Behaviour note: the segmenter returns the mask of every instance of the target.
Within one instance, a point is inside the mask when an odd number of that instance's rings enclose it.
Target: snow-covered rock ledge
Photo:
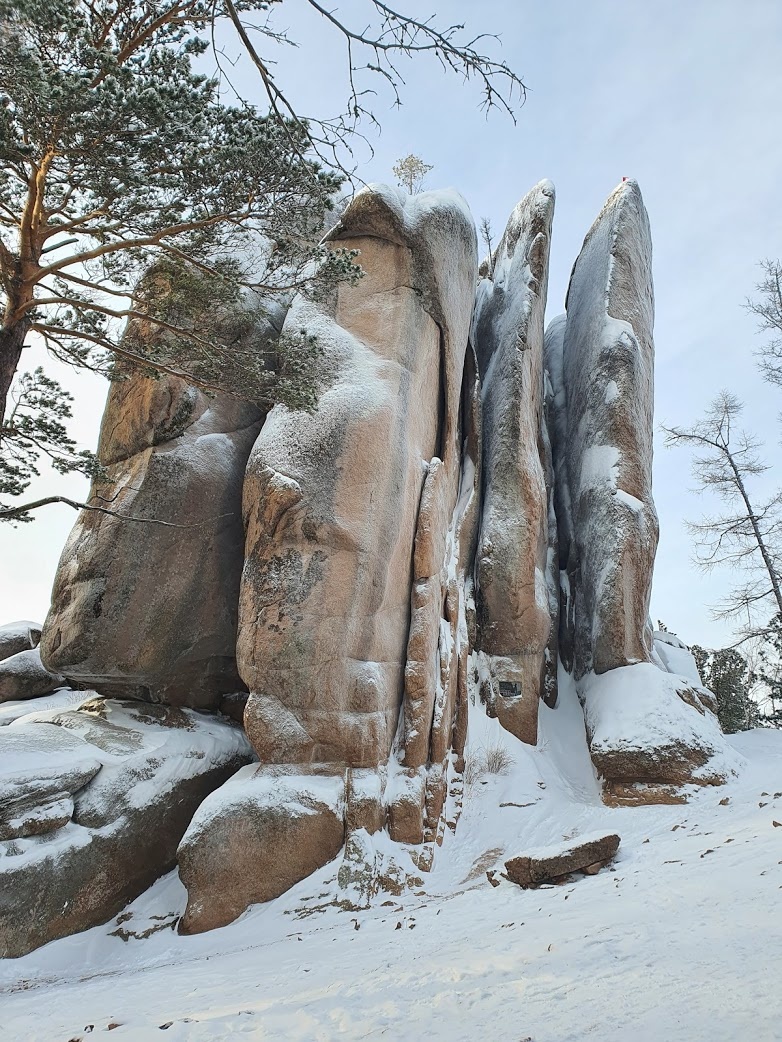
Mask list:
[[[587,673],[576,685],[584,709],[591,756],[596,768],[610,782],[680,785],[690,784],[722,784],[740,765],[740,759],[727,744],[715,716],[701,701],[698,688],[688,678],[664,672],[652,663],[640,663],[614,669],[602,674]]]
[[[18,957],[47,942],[106,922],[175,865],[177,845],[200,802],[254,755],[242,730],[226,720],[172,707],[97,698],[72,711],[33,712],[0,729],[0,957]]]

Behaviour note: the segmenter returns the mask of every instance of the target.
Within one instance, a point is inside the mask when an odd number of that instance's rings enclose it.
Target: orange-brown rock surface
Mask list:
[[[178,849],[179,874],[188,891],[187,907],[179,928],[182,933],[196,933],[222,926],[236,919],[249,905],[274,899],[337,855],[344,844],[344,781],[339,775],[293,775],[252,765],[244,768],[201,804]]]
[[[341,285],[324,305],[299,296],[287,316],[286,327],[307,328],[326,346],[321,398],[312,415],[278,406],[269,414],[249,459],[244,494],[247,546],[241,589],[238,658],[240,672],[251,692],[244,718],[247,732],[263,763],[328,762],[370,767],[386,761],[390,751],[403,697],[410,625],[412,584],[433,577],[414,574],[414,551],[424,481],[442,467],[442,489],[432,490],[439,504],[436,529],[419,539],[418,559],[428,556],[423,573],[443,566],[432,558],[444,554],[445,532],[458,493],[461,452],[458,436],[463,372],[477,266],[475,228],[461,197],[449,191],[411,196],[377,185],[358,193],[330,237],[336,246],[359,250],[365,276],[356,286]],[[440,609],[435,593],[421,592],[431,620],[439,623]],[[432,635],[429,621],[420,645],[430,659]]]

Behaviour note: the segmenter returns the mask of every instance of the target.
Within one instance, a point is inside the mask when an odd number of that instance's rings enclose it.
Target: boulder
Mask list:
[[[521,740],[534,744],[537,739],[537,706],[544,687],[548,645],[558,601],[556,560],[550,546],[556,531],[549,532],[550,452],[544,414],[544,329],[550,241],[555,199],[553,184],[543,180],[514,209],[485,278],[479,283],[474,314],[473,332],[482,383],[483,497],[476,565],[479,643],[498,692],[494,707],[502,724]]]
[[[632,666],[620,667],[601,675],[589,674],[578,683],[579,696],[584,707],[587,733],[592,760],[599,773],[608,781],[625,784],[644,783],[657,785],[720,784],[731,774],[737,761],[724,739],[715,716],[704,709],[698,689],[693,689],[685,678],[664,672],[652,663],[640,663]]]
[[[18,957],[49,941],[107,921],[175,864],[176,848],[198,804],[213,790],[253,756],[242,730],[227,721],[174,708],[96,698],[75,711],[34,713],[0,730],[0,957]]]
[[[385,798],[388,821],[388,831],[391,838],[397,842],[413,845],[421,844],[424,840],[425,810],[427,774],[423,767],[417,770],[407,769],[399,771],[390,779],[385,791]]]
[[[187,906],[179,931],[190,935],[228,924],[252,904],[269,901],[336,857],[344,844],[344,783],[341,777],[328,774],[291,775],[250,764],[203,802],[178,847],[179,875],[188,892]]]
[[[383,780],[377,771],[364,769],[352,769],[347,772],[345,821],[348,835],[363,829],[370,835],[382,830],[385,823],[385,809],[382,802],[383,790]]]
[[[124,370],[110,388],[97,451],[106,473],[94,482],[89,502],[144,521],[130,521],[94,511],[81,512],[64,549],[54,583],[52,605],[44,627],[41,651],[47,667],[104,694],[199,708],[217,708],[222,694],[243,690],[235,659],[239,585],[244,556],[244,535],[241,513],[242,483],[248,457],[265,415],[260,407],[227,394],[207,395],[177,376],[162,375],[154,379],[137,369]],[[239,358],[259,355],[277,339],[283,314],[258,319],[234,352]],[[143,323],[134,320],[125,333],[134,341],[148,334]],[[196,315],[193,321],[209,333],[212,315]],[[243,392],[252,399],[253,387],[249,376]]]
[[[675,634],[665,631],[653,631],[654,651],[664,669],[669,672],[686,678],[696,685],[702,685],[702,680],[695,659],[690,650]]]
[[[102,765],[93,746],[77,735],[48,723],[34,722],[24,727],[8,727],[0,738],[2,761],[0,765],[0,840],[16,839],[55,831],[71,820],[74,810],[74,794],[84,787],[100,770]]]
[[[18,653],[37,647],[41,637],[41,625],[30,621],[17,621],[0,626],[0,661]]]
[[[603,865],[613,859],[620,845],[620,837],[615,834],[594,834],[561,844],[538,849],[512,858],[505,863],[506,872],[509,880],[523,887],[533,886],[557,879],[580,870],[592,875]]]
[[[572,583],[575,673],[577,678],[592,670],[597,673],[652,659],[651,630],[646,626],[659,525],[652,498],[653,385],[654,351],[652,332],[654,312],[649,222],[637,183],[626,180],[611,194],[588,234],[572,272],[566,301],[567,319],[562,342],[561,377],[566,396],[564,425],[566,436],[552,439],[565,466],[557,466],[560,481],[567,477],[569,496],[559,495],[559,503],[570,499],[572,534],[565,571]]]
[[[0,703],[11,701],[31,699],[48,694],[64,684],[64,678],[47,670],[42,663],[39,648],[33,648],[12,655],[0,662]]]
[[[377,184],[357,194],[328,238],[335,248],[357,249],[365,275],[355,286],[340,285],[326,301],[297,296],[286,319],[285,330],[302,328],[317,336],[324,349],[319,404],[312,414],[276,406],[269,414],[251,454],[245,482],[246,559],[241,586],[237,651],[240,672],[251,693],[245,713],[245,728],[262,761],[276,764],[320,762],[372,768],[388,759],[402,701],[409,629],[414,547],[423,483],[434,459],[442,460],[448,502],[456,503],[461,446],[457,437],[464,365],[477,264],[475,226],[462,198],[452,190],[410,196]]]

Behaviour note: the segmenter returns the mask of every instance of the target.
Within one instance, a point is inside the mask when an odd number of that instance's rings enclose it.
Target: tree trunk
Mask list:
[[[724,451],[734,476],[735,483],[747,510],[747,516],[750,521],[756,542],[759,549],[772,586],[772,590],[777,606],[778,611],[782,618],[782,588],[779,575],[773,562],[758,524],[758,520],[745,487],[742,475],[730,451],[726,445]]]
[[[25,322],[18,322],[13,325],[0,327],[0,431],[6,414],[6,407],[9,390],[18,367],[28,327]]]

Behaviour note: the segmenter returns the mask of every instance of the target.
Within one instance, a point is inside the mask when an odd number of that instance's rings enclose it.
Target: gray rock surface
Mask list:
[[[0,626],[0,661],[25,650],[29,650],[38,646],[41,636],[41,624],[25,620],[21,620]]]
[[[0,662],[0,703],[11,701],[31,699],[48,694],[64,684],[64,678],[47,670],[42,663],[39,647],[14,654]]]
[[[566,304],[567,318],[562,348],[561,378],[565,393],[565,440],[556,435],[559,480],[565,478],[561,462],[564,454],[571,509],[572,535],[565,568],[570,587],[566,618],[573,612],[575,669],[577,678],[592,670],[598,673],[651,658],[652,644],[647,621],[658,526],[651,490],[652,468],[654,348],[652,334],[654,313],[649,222],[637,183],[626,180],[611,194],[588,234],[572,272]],[[556,423],[558,432],[564,426],[561,416]]]
[[[537,741],[537,707],[544,688],[548,645],[557,608],[557,572],[549,525],[549,495],[550,453],[544,415],[544,329],[550,240],[555,198],[552,182],[542,181],[516,206],[492,259],[492,275],[478,283],[473,332],[482,381],[483,499],[476,567],[479,646],[486,656],[493,691],[493,706],[502,724],[522,740],[533,744]]]
[[[227,721],[170,707],[96,699],[75,711],[32,714],[0,730],[0,957],[17,957],[49,941],[107,921],[175,864],[176,848],[199,802],[253,756],[242,730]]]

